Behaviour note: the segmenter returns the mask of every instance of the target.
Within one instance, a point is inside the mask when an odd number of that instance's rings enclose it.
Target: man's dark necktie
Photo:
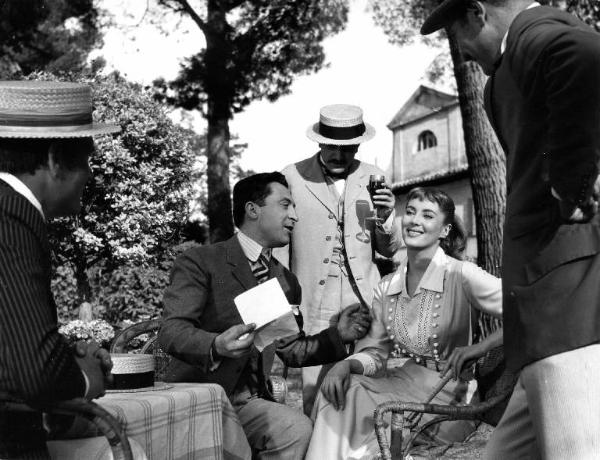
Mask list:
[[[258,284],[260,284],[268,280],[269,276],[269,264],[267,259],[265,255],[261,253],[257,261],[252,263],[252,272],[256,279]]]

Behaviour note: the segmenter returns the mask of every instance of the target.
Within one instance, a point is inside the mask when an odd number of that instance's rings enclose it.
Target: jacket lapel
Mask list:
[[[355,171],[350,173],[347,178],[346,185],[344,205],[345,209],[351,209],[352,204],[354,203],[359,196],[361,192],[367,185],[368,179],[366,171],[361,162],[354,160],[358,164],[351,167],[355,168]]]
[[[299,174],[306,178],[305,185],[309,192],[325,207],[336,216],[337,214],[338,203],[334,201],[329,189],[318,160],[318,153],[313,156],[306,169]]]
[[[224,246],[225,248],[225,257],[228,264],[231,268],[232,276],[247,290],[257,285],[256,279],[252,273],[250,266],[236,235],[235,235],[227,241]]]

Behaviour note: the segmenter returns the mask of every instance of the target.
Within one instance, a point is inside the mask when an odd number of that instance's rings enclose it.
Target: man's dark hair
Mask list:
[[[238,181],[235,185],[233,191],[233,218],[235,225],[239,228],[244,223],[245,215],[245,205],[249,202],[253,202],[260,206],[264,205],[265,199],[271,192],[270,184],[274,182],[279,183],[287,188],[288,184],[284,175],[278,172],[272,172],[270,173],[261,173],[252,175]]]
[[[94,149],[94,144],[91,137],[84,137],[80,138],[44,139],[0,138],[0,171],[17,175],[22,174],[35,174],[36,170],[47,166],[49,152],[52,147],[55,161],[67,170],[75,170],[81,167],[87,167],[87,163],[83,163],[84,153],[92,153]]]

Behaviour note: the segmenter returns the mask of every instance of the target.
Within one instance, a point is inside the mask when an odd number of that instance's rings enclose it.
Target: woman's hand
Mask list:
[[[453,379],[457,381],[465,363],[476,359],[484,355],[486,351],[480,342],[471,346],[457,347],[452,352],[440,374],[441,378],[445,377],[449,371],[453,373]]]
[[[345,396],[350,384],[351,367],[349,360],[344,360],[335,364],[326,375],[321,385],[321,391],[326,400],[332,404],[335,410],[343,410],[345,405]]]
[[[457,380],[465,363],[469,361],[477,359],[485,354],[494,348],[501,346],[503,342],[503,333],[502,329],[498,329],[489,335],[482,341],[476,344],[464,347],[456,347],[451,354],[439,376],[443,378],[451,369],[454,375],[454,380]]]

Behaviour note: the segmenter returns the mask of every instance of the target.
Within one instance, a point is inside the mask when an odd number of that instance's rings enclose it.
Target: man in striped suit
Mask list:
[[[47,219],[79,213],[82,193],[90,174],[88,158],[94,151],[93,135],[120,131],[118,126],[92,123],[91,89],[87,86],[71,83],[26,81],[10,82],[0,82],[0,391],[30,403],[63,400],[82,396],[90,399],[103,395],[106,380],[110,378],[110,356],[95,344],[78,343],[73,349],[57,331],[57,313],[50,287],[50,253],[46,225]],[[37,458],[45,455],[45,438],[41,413],[25,414],[2,411],[0,415],[0,458]]]

